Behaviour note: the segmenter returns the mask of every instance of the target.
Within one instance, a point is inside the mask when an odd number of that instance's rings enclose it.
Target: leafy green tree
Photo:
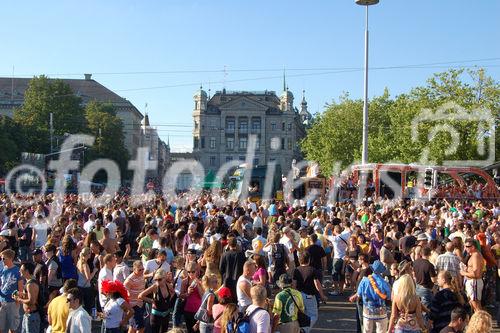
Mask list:
[[[81,99],[75,95],[69,86],[59,79],[51,80],[44,76],[39,76],[32,79],[25,93],[25,98],[23,106],[14,110],[14,121],[26,129],[26,148],[28,152],[42,153],[46,153],[50,152],[50,137],[49,126],[50,113],[53,113],[53,120],[54,134],[57,136],[62,136],[66,133],[74,134],[87,132],[86,121],[84,111],[81,105]]]
[[[392,162],[411,163],[420,162],[424,152],[428,151],[427,160],[430,163],[442,164],[444,160],[482,160],[489,156],[479,153],[477,147],[484,140],[486,152],[493,134],[491,129],[479,128],[477,119],[453,120],[457,105],[470,113],[480,108],[490,110],[496,122],[495,133],[495,156],[500,156],[500,85],[482,70],[469,71],[457,70],[450,70],[432,76],[425,86],[416,87],[407,93],[391,98],[387,89],[382,96],[376,97],[369,102],[369,162]],[[334,161],[339,161],[343,167],[360,160],[361,154],[362,122],[362,100],[351,100],[348,94],[344,94],[338,101],[327,105],[325,112],[317,116],[301,145],[307,159],[318,161],[325,174],[330,174]],[[452,136],[448,131],[435,129],[446,124],[458,132],[459,144],[456,151],[448,151],[452,145]],[[414,123],[415,118],[423,114],[423,110],[430,110],[431,119]],[[447,117],[435,120],[436,110],[440,110]]]
[[[24,132],[23,128],[14,122],[11,118],[4,116],[0,116],[0,145],[2,153],[0,155],[0,175],[4,176],[20,161],[21,155],[24,149]]]
[[[90,134],[95,136],[96,139],[94,145],[89,149],[88,160],[100,158],[106,158],[111,159],[118,163],[122,174],[127,169],[127,165],[129,158],[128,152],[124,145],[123,124],[121,120],[116,114],[113,105],[100,103],[95,101],[90,101],[85,108],[85,114]]]

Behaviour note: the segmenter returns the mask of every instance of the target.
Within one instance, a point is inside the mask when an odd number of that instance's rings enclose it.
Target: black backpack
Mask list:
[[[288,257],[287,259],[285,248],[283,244],[277,243],[279,244],[273,244],[271,253],[272,255],[274,266],[284,266],[287,262]]]
[[[48,265],[47,263],[47,267],[49,265],[51,260],[52,260],[57,264],[57,268],[56,275],[57,279],[62,279],[62,268],[61,263],[57,255],[55,256],[54,256],[50,259]]]

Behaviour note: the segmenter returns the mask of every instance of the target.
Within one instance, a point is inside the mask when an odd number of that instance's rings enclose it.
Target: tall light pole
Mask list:
[[[377,4],[380,0],[355,0],[355,3],[366,7],[365,28],[365,34],[364,73],[364,95],[363,118],[363,125],[362,148],[362,165],[368,164],[368,47],[369,43],[368,20],[368,6]]]

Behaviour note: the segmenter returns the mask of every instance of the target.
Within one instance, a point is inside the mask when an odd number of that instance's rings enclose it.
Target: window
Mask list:
[[[230,137],[226,138],[226,148],[230,150],[233,150],[234,148],[234,138]]]
[[[260,137],[258,137],[256,138],[255,149],[258,150],[260,149]]]
[[[197,149],[199,144],[199,140],[198,137],[193,137],[193,145],[194,149]]]
[[[215,149],[216,147],[216,138],[212,137],[210,139],[210,149]]]
[[[239,140],[239,149],[246,149],[247,147],[247,138],[245,137],[240,137]]]
[[[235,119],[233,118],[226,118],[226,132],[233,133],[234,133],[235,127]]]
[[[292,139],[289,139],[288,142],[288,150],[292,150]]]
[[[285,148],[285,138],[282,138],[281,141],[281,149],[284,150]]]
[[[226,156],[226,162],[229,162],[233,160],[233,157],[231,156]]]
[[[277,127],[276,123],[272,122],[274,123],[271,123],[271,130],[275,131],[277,128]]]
[[[209,162],[211,166],[214,166],[216,163],[216,156],[210,156],[210,162]]]
[[[285,131],[285,126],[286,126],[285,122],[282,122],[282,131]]]
[[[205,147],[205,138],[203,137],[201,137],[201,147],[199,148],[204,149]]]
[[[261,128],[261,122],[260,118],[254,118],[253,120],[252,118],[252,122],[251,126],[252,132],[259,132]]]
[[[259,164],[259,159],[258,158],[254,158],[253,163],[254,166],[258,166]]]
[[[197,130],[198,128],[198,123],[196,120],[194,123],[194,129]]]
[[[242,133],[247,133],[248,131],[248,120],[245,118],[239,120],[239,131]]]
[[[239,156],[239,160],[241,161],[245,161],[245,156]]]
[[[288,126],[288,131],[292,131],[292,123],[289,123]]]
[[[276,161],[276,158],[270,158],[269,161],[272,162]]]

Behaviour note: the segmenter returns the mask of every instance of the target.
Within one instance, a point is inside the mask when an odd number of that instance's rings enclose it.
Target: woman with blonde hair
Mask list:
[[[233,303],[229,303],[231,304],[227,304],[223,312],[221,319],[221,333],[237,333],[234,328],[231,327],[230,330],[227,329],[230,322],[234,322],[237,318],[238,317],[239,309],[237,305]]]
[[[99,270],[96,266],[91,272],[90,267],[87,261],[90,257],[91,253],[91,249],[88,247],[84,247],[81,251],[77,263],[77,272],[78,276],[77,287],[81,290],[83,297],[83,307],[88,313],[92,313],[93,301],[95,297],[94,289],[91,285],[91,281]]]
[[[202,321],[198,321],[199,329],[200,333],[212,333],[214,326],[213,315],[212,311],[217,299],[214,291],[217,287],[218,281],[216,275],[212,274],[203,276],[202,281],[202,285],[205,292],[203,296],[202,301],[200,308],[206,310],[209,320],[206,322]]]
[[[391,316],[389,322],[388,332],[392,332],[394,328],[394,333],[417,333],[425,330],[425,326],[422,314],[422,306],[419,298],[416,293],[415,283],[409,274],[405,274],[398,279],[398,292],[392,296],[394,296],[392,306]]]
[[[492,319],[491,315],[487,312],[483,310],[479,310],[474,313],[470,319],[469,323],[467,327],[466,333],[492,333]]]
[[[201,260],[201,267],[206,266],[205,275],[207,276],[212,274],[216,275],[219,287],[222,283],[222,278],[221,274],[219,270],[219,265],[222,254],[222,245],[220,241],[213,241],[210,245],[206,250]]]
[[[139,299],[152,305],[150,320],[151,328],[153,333],[159,333],[167,331],[169,324],[169,319],[171,314],[172,304],[172,300],[174,296],[174,289],[172,283],[172,274],[165,271],[164,269],[160,268],[155,273],[153,278],[154,282],[150,287],[146,289],[138,295]]]

